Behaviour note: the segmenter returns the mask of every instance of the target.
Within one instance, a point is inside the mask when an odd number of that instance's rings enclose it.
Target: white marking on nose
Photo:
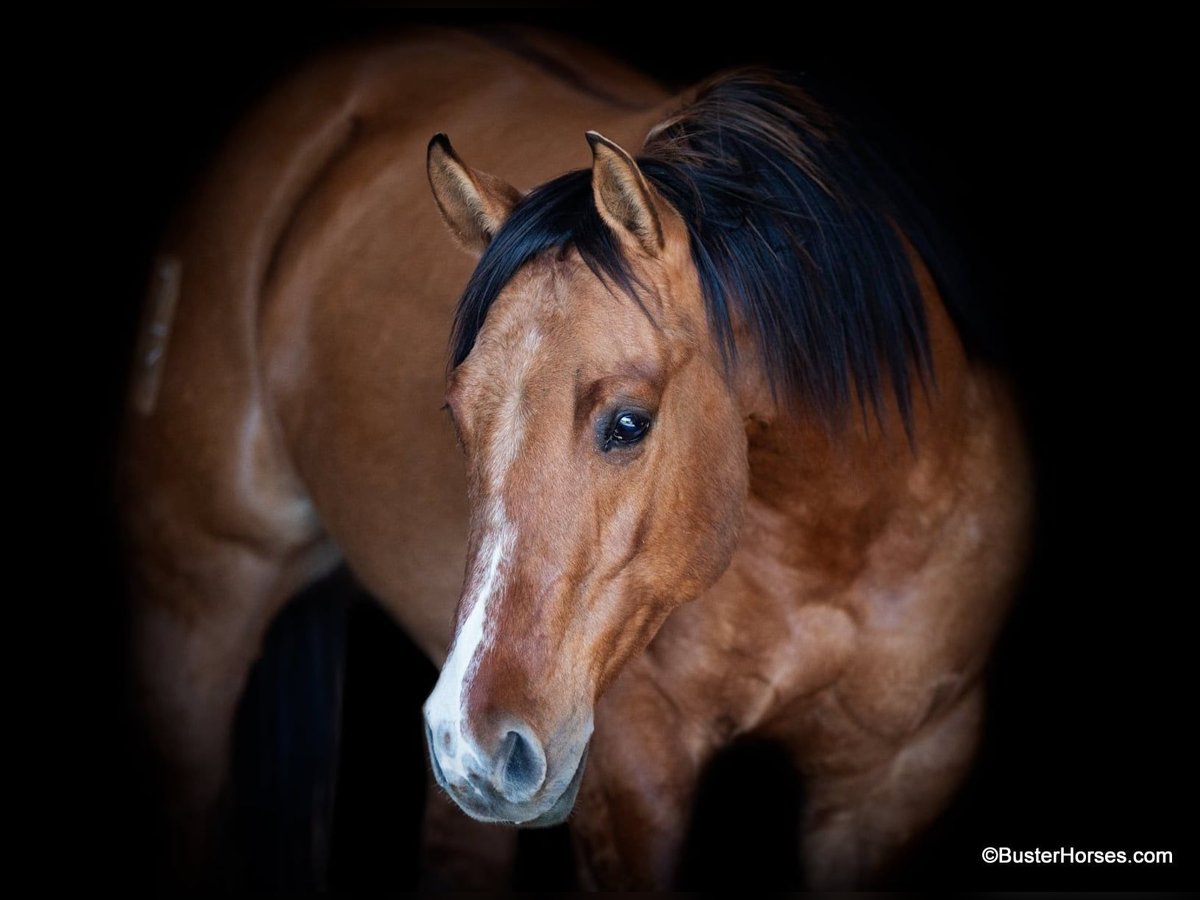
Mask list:
[[[435,751],[444,747],[443,731],[448,728],[455,737],[451,742],[456,751],[452,754],[439,752],[439,763],[447,775],[455,774],[465,779],[468,765],[476,761],[471,742],[463,733],[464,701],[480,657],[486,649],[489,635],[488,622],[488,606],[500,583],[505,559],[511,555],[516,536],[514,530],[504,517],[502,504],[498,501],[493,505],[491,527],[483,542],[478,557],[482,562],[477,564],[473,579],[477,585],[470,611],[462,623],[435,687],[426,704],[425,713],[435,739]]]
[[[483,775],[487,767],[464,730],[465,700],[480,659],[489,645],[493,630],[488,626],[494,617],[495,599],[503,594],[506,563],[511,558],[516,540],[516,527],[508,520],[503,500],[505,483],[522,441],[522,393],[540,343],[540,333],[532,327],[516,342],[503,377],[506,389],[494,419],[485,462],[490,492],[486,515],[486,527],[470,578],[470,608],[459,629],[435,687],[425,705],[426,720],[434,739],[432,749],[444,774],[449,778],[465,781],[470,771]]]

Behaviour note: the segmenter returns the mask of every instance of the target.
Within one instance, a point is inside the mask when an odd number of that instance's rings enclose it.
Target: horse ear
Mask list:
[[[467,167],[456,154],[445,134],[437,133],[430,141],[427,153],[427,168],[430,185],[443,219],[465,249],[477,255],[481,254],[497,233],[520,198],[520,192],[502,180]]]
[[[596,208],[607,225],[623,238],[631,241],[651,256],[658,256],[664,245],[663,230],[654,191],[633,159],[624,149],[595,131],[589,131],[586,135],[593,153],[592,184]]]

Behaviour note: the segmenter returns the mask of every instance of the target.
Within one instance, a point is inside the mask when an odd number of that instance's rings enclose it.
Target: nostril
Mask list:
[[[502,746],[499,761],[497,787],[510,802],[519,802],[529,799],[541,786],[544,780],[546,768],[545,757],[539,742],[531,735],[515,731],[509,731]]]

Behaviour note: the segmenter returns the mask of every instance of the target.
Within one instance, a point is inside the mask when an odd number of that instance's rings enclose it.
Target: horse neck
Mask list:
[[[863,574],[873,564],[871,549],[879,537],[904,519],[918,520],[953,496],[955,474],[966,451],[966,435],[976,417],[991,414],[980,407],[971,384],[976,375],[968,364],[962,344],[927,273],[918,262],[917,274],[924,298],[934,377],[925,389],[915,370],[910,441],[896,401],[889,395],[879,416],[870,407],[854,405],[839,426],[831,428],[809,409],[786,409],[769,401],[749,405],[769,412],[747,416],[749,487],[742,553],[754,558],[773,557],[781,564],[780,572],[795,572],[794,583],[779,586],[784,593],[833,591]],[[754,385],[755,396],[763,398],[763,373],[754,371],[743,383]]]

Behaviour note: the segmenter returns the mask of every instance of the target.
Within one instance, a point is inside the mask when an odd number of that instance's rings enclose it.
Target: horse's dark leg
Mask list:
[[[328,889],[330,841],[338,767],[345,660],[347,588],[344,577],[324,580],[290,602],[268,630],[260,659],[253,666],[237,715],[234,738],[232,785],[235,824],[233,836],[243,859],[247,883],[254,890],[306,893]]]
[[[977,747],[982,707],[981,689],[972,689],[874,765],[858,771],[814,775],[807,784],[805,818],[802,837],[802,854],[809,887],[821,890],[844,890],[875,884],[906,847],[936,818],[966,775]]]

